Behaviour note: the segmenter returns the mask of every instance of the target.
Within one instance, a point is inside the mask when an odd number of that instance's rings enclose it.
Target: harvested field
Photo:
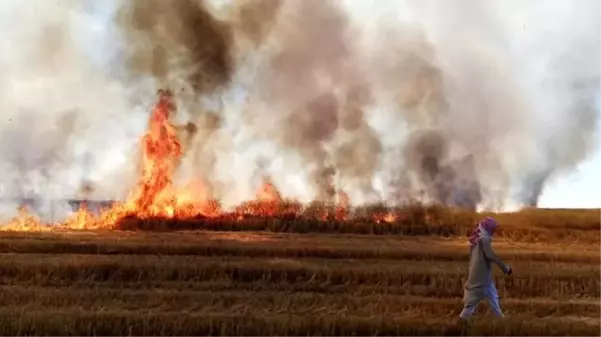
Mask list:
[[[588,183],[591,159],[598,154],[599,60],[599,1],[530,1],[520,8],[517,1],[437,1],[296,1],[275,0],[83,1],[31,1],[26,7],[15,1],[0,1],[5,25],[2,47],[2,89],[0,216],[0,336],[269,335],[601,335],[601,215],[599,209],[539,209],[538,205],[598,205]],[[483,302],[470,324],[459,321],[469,263],[468,238],[478,223],[480,234],[494,234],[494,251],[512,267],[493,274],[506,318],[494,319]],[[517,212],[492,212],[520,208]]]
[[[502,324],[489,316],[486,303],[482,303],[469,329],[463,332],[456,320],[462,306],[462,286],[467,274],[467,238],[456,235],[345,234],[315,231],[309,234],[257,231],[237,231],[98,231],[26,233],[22,232],[2,232],[0,239],[0,335],[386,335],[410,334],[417,335],[600,335],[600,270],[599,229],[587,229],[588,237],[579,234],[570,240],[555,238],[536,242],[524,234],[521,240],[501,235],[495,239],[494,248],[514,269],[514,277],[505,277],[496,269],[495,276],[506,318]],[[521,223],[516,231],[530,230]]]

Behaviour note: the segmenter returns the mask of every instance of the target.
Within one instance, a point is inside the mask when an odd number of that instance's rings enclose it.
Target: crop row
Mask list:
[[[385,242],[362,240],[358,242],[341,239],[318,242],[311,242],[307,240],[297,240],[293,237],[285,240],[270,242],[228,242],[211,240],[191,242],[152,241],[148,242],[121,240],[91,240],[81,241],[69,239],[41,240],[34,238],[0,240],[0,253],[43,254],[79,254],[94,255],[98,254],[119,255],[181,255],[299,258],[354,259],[367,259],[467,261],[468,257],[466,244],[460,245],[432,240],[424,242],[413,242],[409,241]],[[578,252],[554,248],[546,249],[506,245],[496,249],[498,254],[508,261],[570,262],[599,265],[601,259],[597,245],[594,250],[583,247]]]
[[[274,284],[300,284],[304,287],[326,287],[352,285],[372,285],[384,288],[394,288],[396,293],[435,296],[460,296],[467,272],[465,263],[449,262],[438,262],[367,260],[272,259],[250,258],[210,258],[192,257],[61,255],[23,255],[3,254],[0,264],[0,283],[5,284],[65,285],[73,284],[81,286],[101,283],[113,287],[147,288],[175,282],[181,287],[193,289],[203,282],[214,281],[241,283],[264,282]],[[502,292],[513,297],[529,297],[534,296],[549,297],[558,296],[599,297],[600,283],[599,266],[552,263],[517,262],[513,265],[516,275],[511,278],[496,277]]]
[[[249,312],[269,314],[286,312],[292,314],[347,314],[368,316],[374,313],[384,316],[444,317],[457,316],[462,307],[461,298],[436,298],[377,294],[373,295],[363,295],[351,293],[337,293],[331,294],[304,292],[258,291],[234,290],[220,292],[208,291],[177,291],[169,289],[139,290],[95,288],[0,286],[0,307],[19,309],[59,309],[78,308],[89,311],[100,310],[120,310],[154,312],[170,312],[221,313],[244,314]],[[506,315],[528,315],[541,318],[552,316],[577,316],[597,318],[601,312],[598,300],[560,301],[534,298],[525,300],[515,299],[502,299],[501,304]],[[483,303],[479,309],[484,309],[488,306]]]
[[[0,334],[20,336],[25,335],[177,335],[376,335],[459,335],[463,331],[453,318],[441,319],[437,317],[401,317],[380,316],[376,313],[369,317],[348,315],[327,315],[323,314],[297,315],[287,313],[267,315],[250,313],[244,314],[207,314],[155,313],[107,310],[93,312],[77,310],[52,311],[24,310],[0,310]],[[599,322],[584,324],[580,321],[565,319],[534,319],[526,316],[522,317],[509,318],[501,322],[476,320],[467,332],[471,335],[599,335]]]

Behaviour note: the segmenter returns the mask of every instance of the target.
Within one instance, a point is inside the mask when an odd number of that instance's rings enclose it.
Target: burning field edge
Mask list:
[[[482,215],[472,210],[447,207],[443,205],[428,205],[415,201],[403,207],[391,207],[385,204],[375,204],[352,207],[348,197],[343,191],[334,189],[335,193],[324,199],[305,204],[283,197],[267,175],[257,193],[255,199],[244,202],[230,210],[223,209],[219,201],[206,194],[201,184],[180,187],[172,182],[186,149],[186,142],[170,119],[172,114],[176,110],[170,90],[159,90],[158,99],[150,115],[148,128],[140,140],[141,158],[137,180],[127,198],[121,202],[101,201],[91,201],[86,198],[66,201],[76,211],[62,222],[49,224],[32,214],[28,208],[35,206],[36,199],[22,199],[19,215],[0,226],[2,231],[39,231],[72,229],[140,230],[266,230],[280,232],[332,232],[366,234],[385,234],[463,236]],[[598,241],[598,235],[590,236],[586,231],[600,231],[600,210],[579,211],[527,209],[519,212],[494,214],[502,224],[501,236],[517,239],[548,240],[576,239]]]
[[[289,233],[324,233],[426,236],[461,237],[467,235],[481,217],[491,215],[498,219],[501,225],[498,236],[505,239],[530,242],[545,241],[573,241],[593,243],[599,243],[601,224],[599,209],[579,210],[528,209],[510,213],[480,213],[437,206],[426,206],[418,204],[403,208],[390,209],[380,205],[375,205],[352,209],[342,209],[338,206],[331,206],[315,203],[303,209],[300,204],[285,204],[278,201],[253,201],[246,204],[234,212],[210,216],[198,215],[187,217],[148,216],[142,217],[132,214],[121,217],[109,228],[86,226],[89,215],[82,207],[73,218],[82,226],[75,226],[67,224],[44,225],[25,217],[16,219],[11,223],[0,227],[0,231],[57,231],[74,230],[167,231],[192,230],[227,231],[263,231]]]

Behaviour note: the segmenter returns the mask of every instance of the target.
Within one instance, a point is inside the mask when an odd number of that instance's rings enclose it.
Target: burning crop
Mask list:
[[[141,159],[138,180],[125,201],[115,203],[110,207],[95,214],[88,210],[85,203],[62,223],[46,224],[29,213],[26,206],[20,207],[18,216],[2,227],[2,230],[23,231],[34,231],[64,229],[126,229],[143,227],[131,223],[137,221],[152,220],[161,222],[170,221],[194,222],[199,221],[241,220],[251,217],[279,217],[291,219],[310,218],[319,221],[349,221],[349,204],[347,195],[341,192],[339,203],[332,206],[321,203],[315,203],[304,205],[297,201],[284,199],[271,181],[266,177],[255,199],[244,202],[228,212],[224,211],[217,200],[203,200],[195,196],[200,194],[190,188],[181,188],[173,183],[173,177],[183,154],[181,141],[176,128],[172,123],[170,118],[176,109],[171,90],[159,90],[157,100],[151,112],[147,129],[140,140]],[[368,220],[378,223],[395,221],[397,216],[387,211],[373,213],[372,218]]]

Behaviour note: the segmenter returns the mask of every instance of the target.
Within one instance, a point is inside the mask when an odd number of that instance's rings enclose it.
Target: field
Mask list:
[[[503,227],[494,239],[494,249],[514,270],[514,277],[505,277],[496,269],[496,281],[507,318],[501,322],[493,319],[482,302],[468,331],[462,331],[456,320],[462,306],[462,287],[467,275],[467,232],[472,228],[476,215],[443,213],[435,216],[414,216],[394,223],[344,222],[306,222],[296,219],[259,218],[219,223],[197,222],[195,226],[203,230],[172,230],[179,226],[162,221],[160,225],[141,223],[136,228],[160,228],[164,231],[90,231],[0,232],[0,335],[415,335],[600,335],[600,211],[530,210],[518,213],[498,215]]]

